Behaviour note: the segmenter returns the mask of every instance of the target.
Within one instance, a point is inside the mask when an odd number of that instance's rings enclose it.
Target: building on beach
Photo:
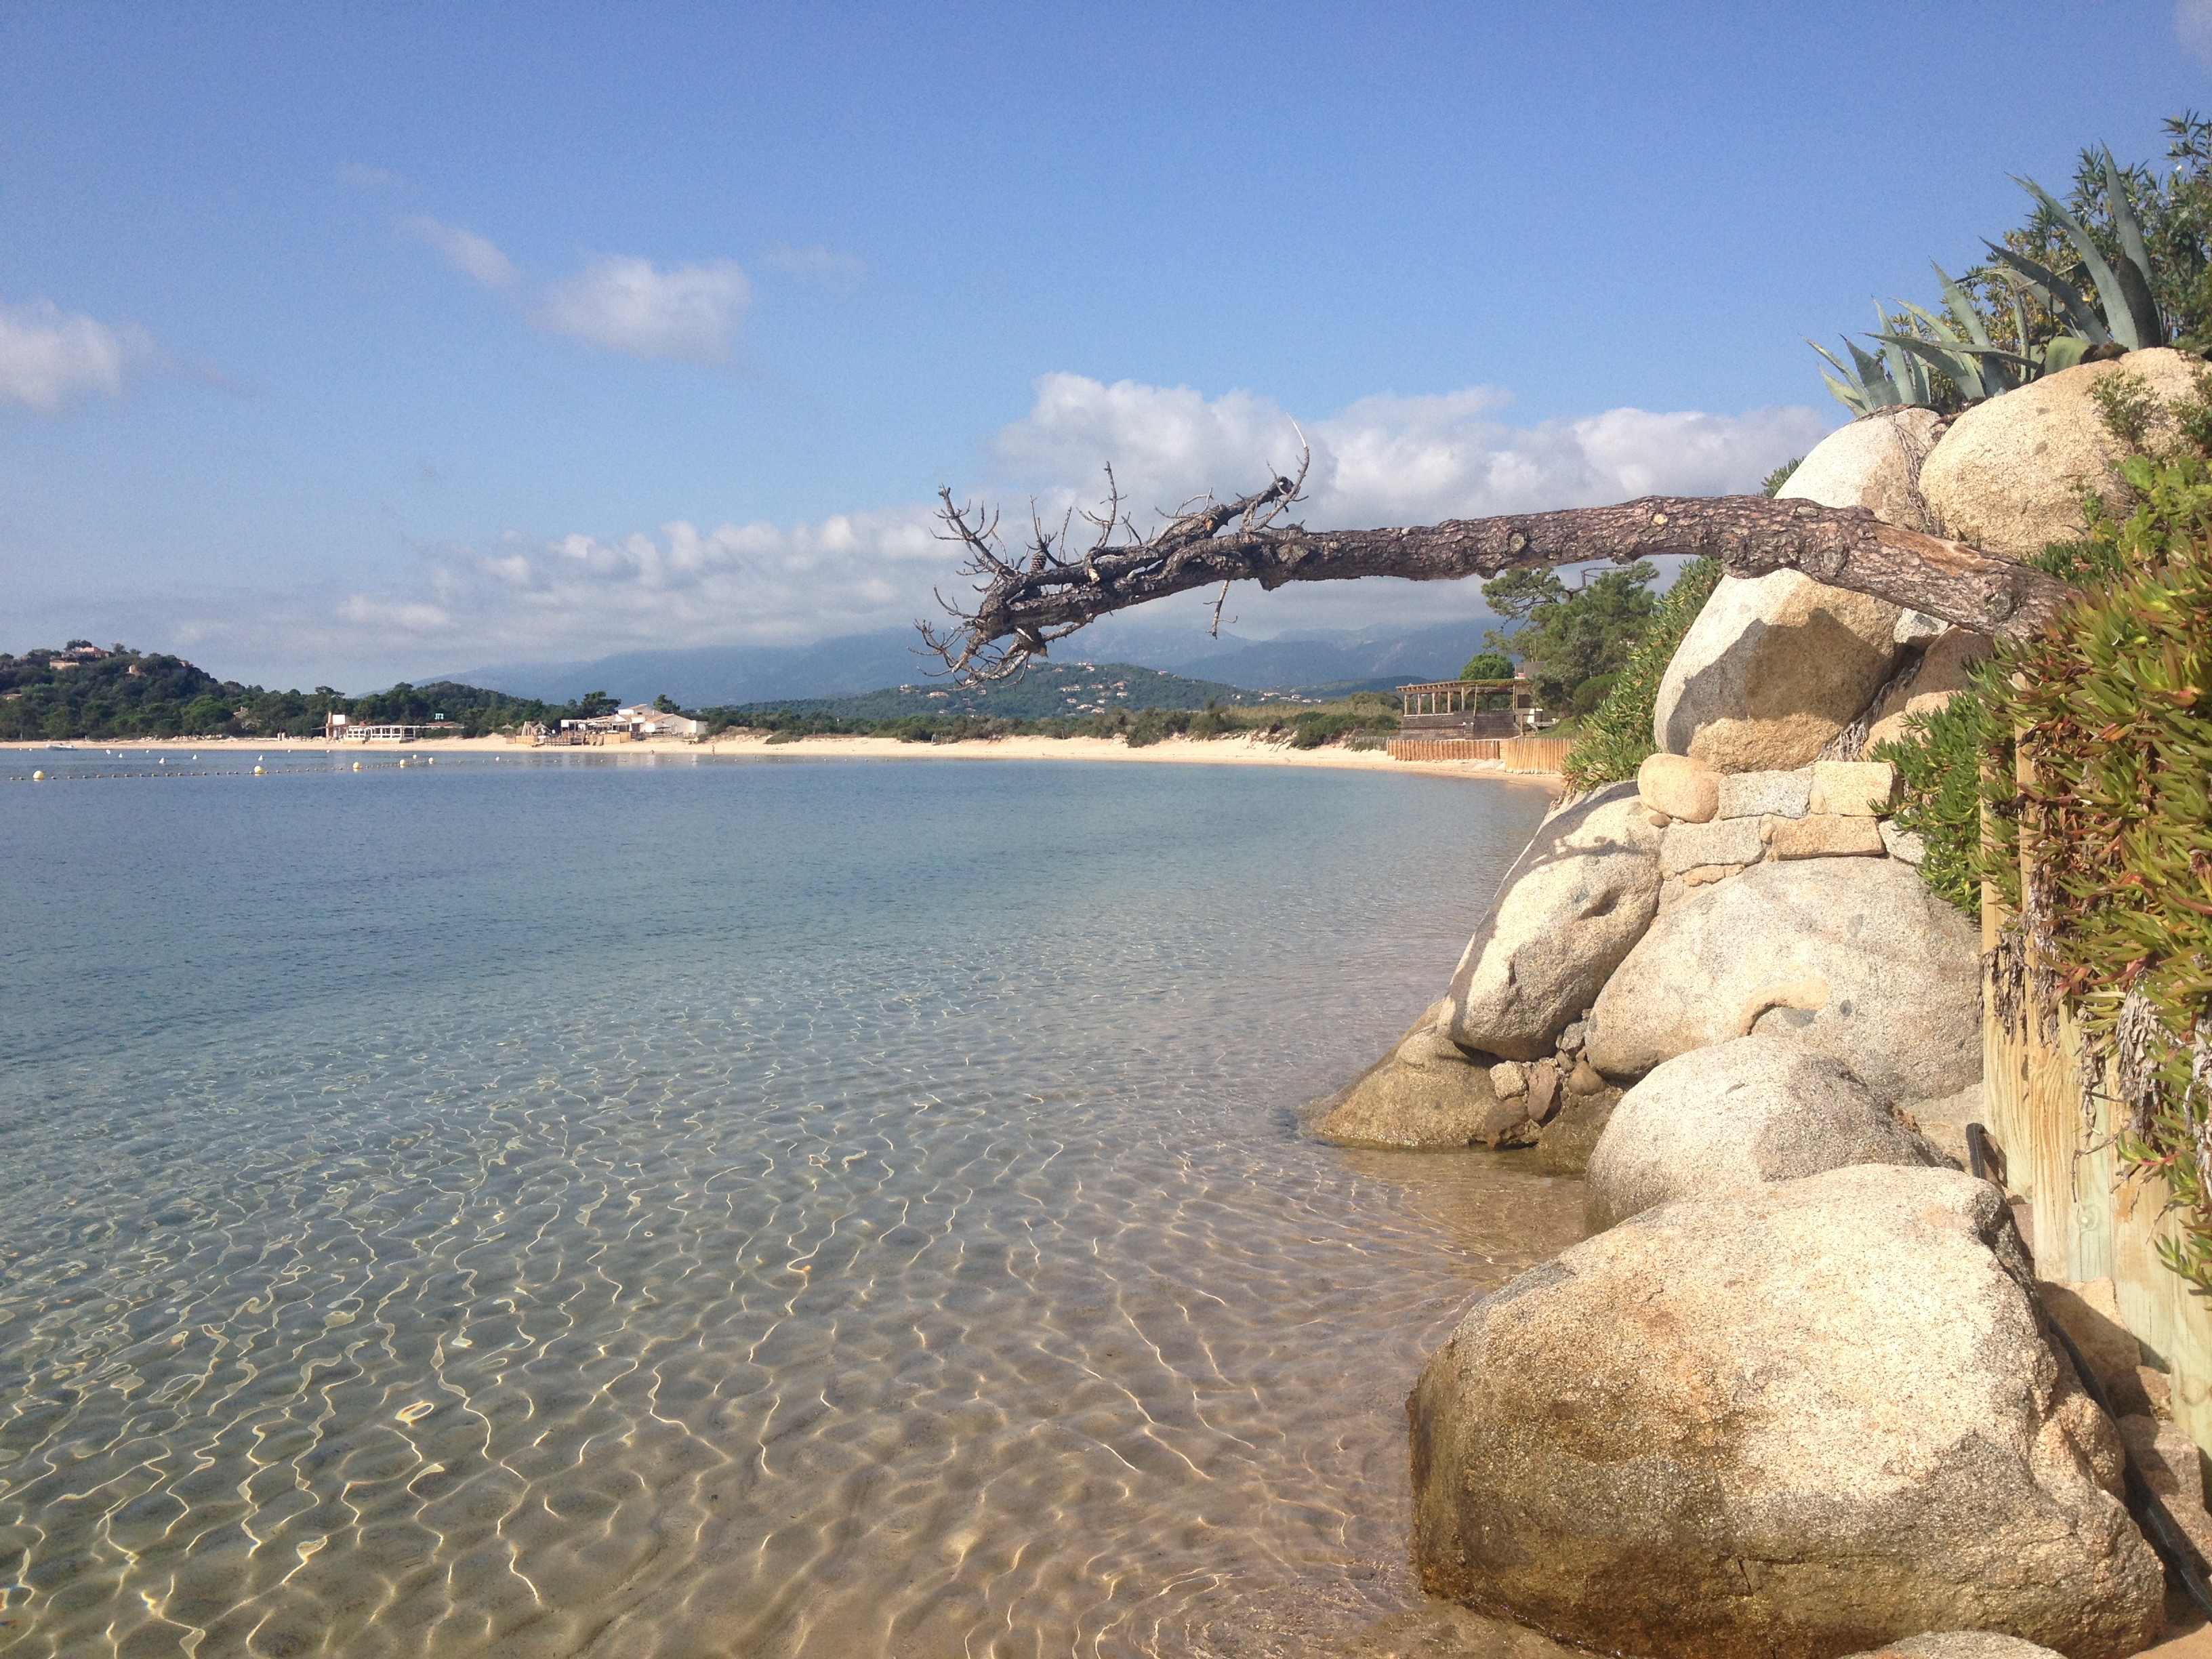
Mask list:
[[[323,735],[325,741],[386,742],[405,744],[428,738],[452,738],[464,736],[463,726],[441,715],[426,723],[378,722],[359,720],[349,714],[335,712],[326,714]]]
[[[555,744],[597,745],[667,737],[693,741],[705,737],[708,725],[704,720],[677,712],[659,710],[648,704],[625,706],[609,714],[578,720],[562,720],[557,731],[548,734],[546,740]]]

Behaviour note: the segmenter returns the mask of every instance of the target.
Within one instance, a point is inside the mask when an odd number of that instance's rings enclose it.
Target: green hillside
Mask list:
[[[382,692],[348,698],[326,687],[281,692],[216,678],[185,659],[118,646],[103,652],[76,640],[60,649],[36,648],[15,657],[0,653],[0,740],[46,741],[205,737],[312,737],[323,732],[325,717],[333,710],[371,720],[421,723],[441,714],[472,737],[526,720],[556,720],[576,714],[576,706],[557,707],[447,682],[416,687],[403,683]]]

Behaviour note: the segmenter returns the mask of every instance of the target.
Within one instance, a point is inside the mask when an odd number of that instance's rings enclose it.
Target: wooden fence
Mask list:
[[[1504,740],[1500,746],[1500,757],[1508,771],[1556,773],[1563,767],[1573,740],[1563,738],[1522,738]]]
[[[1388,739],[1387,750],[1393,759],[1406,761],[1495,761],[1500,758],[1501,738],[1455,738],[1399,736]]]
[[[1983,890],[1984,1121],[2007,1191],[2026,1202],[2036,1272],[2044,1279],[2076,1282],[2110,1278],[2122,1321],[2148,1351],[2148,1362],[2167,1373],[2174,1418],[2203,1449],[2212,1450],[2212,1307],[2159,1259],[2158,1243],[2176,1231],[2165,1181],[2151,1172],[2124,1173],[2116,1153],[2116,1086],[2108,1065],[2087,1056],[2071,1012],[2039,1011],[2032,989],[2040,965],[2033,940],[2014,927],[1992,885]]]

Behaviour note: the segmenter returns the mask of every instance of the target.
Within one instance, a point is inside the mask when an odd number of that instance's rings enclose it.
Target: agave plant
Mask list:
[[[2108,148],[2103,154],[2106,210],[2120,246],[2121,258],[2117,265],[2107,260],[2089,232],[2073,214],[2031,179],[2015,180],[2036,198],[2063,230],[2096,291],[2094,302],[2069,281],[2037,261],[1992,243],[1986,244],[1993,258],[2053,313],[2065,316],[2086,349],[2111,343],[2128,351],[2167,344],[2166,331],[2153,295],[2149,257],[2141,222],[2128,196],[2120,172]]]
[[[1935,267],[1951,319],[1905,301],[1895,317],[1876,306],[1881,326],[1870,337],[1883,347],[1878,358],[1844,341],[1853,368],[1808,341],[1845,380],[1823,374],[1832,393],[1857,415],[1893,405],[1934,402],[1931,368],[1948,379],[1969,404],[1996,397],[2037,378],[2075,367],[2100,347],[2125,351],[2166,344],[2168,334],[2153,297],[2147,239],[2109,148],[2103,154],[2106,210],[2121,247],[2118,265],[2108,259],[2080,220],[2032,179],[2017,179],[2052,216],[2073,247],[2095,292],[2094,298],[2041,262],[1993,243],[1984,243],[2014,288],[2011,300],[2017,349],[1996,345],[1971,298],[1939,265]],[[2022,292],[2069,324],[2072,331],[2033,346]]]
[[[1860,416],[1886,407],[1928,404],[1932,401],[1932,387],[1925,363],[1915,354],[1897,344],[1896,329],[1905,319],[1903,313],[1893,319],[1876,301],[1879,328],[1870,337],[1884,343],[1881,356],[1868,353],[1847,337],[1841,342],[1852,361],[1849,367],[1820,344],[1808,339],[1807,343],[1844,379],[1822,374],[1832,395]]]

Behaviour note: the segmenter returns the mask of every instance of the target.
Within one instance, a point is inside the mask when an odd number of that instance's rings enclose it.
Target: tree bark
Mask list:
[[[925,624],[924,636],[963,678],[998,678],[1016,672],[1054,641],[1108,613],[1181,592],[1249,579],[1270,590],[1290,582],[1388,576],[1421,581],[1495,575],[1512,568],[1629,562],[1654,555],[1713,555],[1739,578],[1793,568],[1824,584],[1875,596],[1981,633],[2019,640],[2039,634],[2076,594],[2069,585],[2009,558],[1881,522],[1867,510],[1755,496],[1641,499],[1620,505],[1439,523],[1434,526],[1314,532],[1295,526],[1223,529],[1295,488],[1279,478],[1268,492],[1176,521],[1150,538],[1092,549],[1083,559],[1060,559],[1042,537],[1019,565],[998,558],[948,504],[946,521],[975,555],[968,572],[984,577],[973,611],[947,603],[954,625],[941,636]]]

